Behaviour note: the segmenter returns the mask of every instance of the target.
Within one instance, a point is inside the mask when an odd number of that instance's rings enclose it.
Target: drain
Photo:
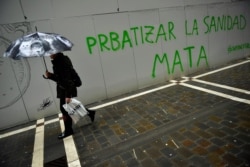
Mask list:
[[[56,159],[52,161],[48,162],[45,164],[44,163],[44,167],[68,167],[67,162],[66,156],[63,156],[63,157]]]

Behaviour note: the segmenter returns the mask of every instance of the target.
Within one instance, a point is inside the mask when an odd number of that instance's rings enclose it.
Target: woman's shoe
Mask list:
[[[91,122],[94,122],[95,116],[95,112],[97,111],[87,109],[88,113],[89,118],[90,116]]]
[[[62,139],[67,137],[73,134],[74,134],[72,130],[71,132],[64,132],[58,135],[58,139]]]

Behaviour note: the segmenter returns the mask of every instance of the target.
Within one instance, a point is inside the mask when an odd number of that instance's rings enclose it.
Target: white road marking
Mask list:
[[[179,147],[175,142],[173,139],[171,140],[178,150]]]
[[[168,115],[167,111],[165,109],[161,108],[163,112],[167,115]]]
[[[32,167],[38,167],[43,166],[44,156],[44,118],[42,119],[37,120],[37,124],[35,138],[34,147],[32,163]]]
[[[54,118],[56,119],[49,120],[45,122],[45,125],[56,122],[58,122],[58,118]]]
[[[198,79],[194,79],[196,78],[192,79],[192,81],[193,81],[209,85],[212,85],[213,86],[222,88],[234,91],[247,94],[250,94],[250,91],[249,91],[242,89],[237,88],[225,85],[214,83],[206,81],[205,81]]]
[[[133,153],[136,160],[137,159],[136,152],[135,154],[135,149],[133,149]]]
[[[89,108],[93,110],[101,108],[115,104],[121,102],[134,98],[144,95],[157,91],[170,87],[176,85],[176,83],[173,83],[159,87],[149,90],[136,94],[129,96],[116,100],[106,103],[93,107]]]
[[[236,64],[230,65],[216,70],[212,71],[199,75],[192,77],[193,78],[198,78],[208,75],[219,72],[224,70],[238,66],[243,64],[248,63],[250,62],[250,60],[247,60]]]
[[[71,167],[81,167],[81,166],[77,152],[76,147],[72,136],[73,135],[69,136],[63,139],[65,149],[67,160],[68,166]],[[60,124],[61,130],[63,133],[64,128],[64,124],[63,119],[60,119]],[[62,116],[61,112],[59,115],[59,118],[63,117]]]
[[[8,132],[3,134],[0,134],[0,139],[3,138],[11,136],[17,134],[24,132],[29,130],[37,128],[36,127],[36,125],[32,125],[27,127],[26,127],[13,131]],[[58,118],[57,118],[44,122],[45,125],[56,122],[58,122]]]
[[[187,81],[188,77],[181,77],[185,80],[176,81],[178,80],[170,80],[170,82],[178,84],[179,83],[183,83],[188,81],[188,79]]]
[[[31,126],[20,129],[3,134],[0,134],[0,139],[36,128],[33,156],[32,162],[32,166],[35,167],[39,166],[43,166],[44,156],[44,125],[50,124],[58,121],[58,118],[57,118],[44,122],[44,118],[37,120],[37,125],[31,125]],[[166,85],[153,89],[129,96],[116,100],[90,108],[91,109],[97,109],[101,108],[121,102],[134,98],[141,96],[157,91],[173,86],[178,84],[184,86],[194,89],[202,91],[219,96],[232,100],[248,104],[250,104],[250,100],[244,99],[226,94],[207,89],[184,83],[190,79],[187,77],[182,77],[185,79],[181,81],[170,80],[171,84]],[[63,138],[68,165],[70,167],[81,167],[75,144],[72,136],[70,136],[64,139]],[[250,91],[245,90],[224,85],[214,83],[197,79],[198,78],[218,72],[231,68],[250,62],[250,60],[246,60],[246,61],[232,65],[222,68],[209,72],[199,75],[192,77],[193,81],[202,83],[231,90],[247,94],[250,94]],[[60,124],[62,130],[64,127],[63,121],[64,120],[60,119]],[[172,141],[177,148],[180,148],[173,139]],[[135,158],[137,159],[134,148],[133,150]],[[62,116],[59,114],[59,118]],[[126,109],[129,110],[129,108]]]
[[[203,88],[196,86],[184,83],[180,83],[180,85],[188,87],[194,89],[206,92],[212,94],[226,98],[232,100],[248,104],[250,104],[250,100],[240,98],[226,94],[211,90],[204,88]]]
[[[23,128],[13,131],[5,133],[0,135],[0,139],[14,135],[20,133],[30,130],[36,128],[36,125],[33,125]]]
[[[3,134],[0,134],[0,139],[3,138],[11,136],[17,134],[24,132],[29,130],[37,128],[36,127],[36,125],[32,125],[27,127],[26,127],[13,131],[8,132]],[[57,118],[44,122],[45,125],[47,125],[51,123],[58,122],[58,118]]]

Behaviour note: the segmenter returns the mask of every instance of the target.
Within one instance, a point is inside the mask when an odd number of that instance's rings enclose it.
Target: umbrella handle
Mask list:
[[[44,79],[49,79],[44,75],[42,75]]]
[[[46,71],[48,71],[47,67],[44,56],[43,55],[44,66],[45,64]],[[44,75],[42,75],[44,79],[49,79]]]
[[[46,70],[47,71],[48,71],[47,67],[44,56],[42,56],[43,58],[44,63]]]

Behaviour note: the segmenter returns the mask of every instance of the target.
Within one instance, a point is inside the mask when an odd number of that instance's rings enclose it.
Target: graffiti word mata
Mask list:
[[[97,37],[91,37],[93,36],[86,37],[86,42],[89,53],[92,54],[95,47],[99,47],[99,48],[101,52],[108,51],[115,51],[122,50],[126,47],[130,47],[131,48],[140,44],[151,43],[149,44],[157,43],[161,40],[167,41],[168,40],[176,39],[176,37],[174,33],[174,23],[169,21],[166,25],[162,24],[158,26],[148,25],[136,27],[131,27],[128,32],[128,30],[123,30],[122,34],[120,35],[116,32],[110,32],[107,34],[98,34]]]
[[[156,67],[157,63],[164,64],[164,62],[166,67],[166,71],[168,74],[172,74],[174,73],[176,68],[179,68],[182,73],[184,71],[182,62],[183,62],[182,58],[184,57],[182,55],[181,57],[179,50],[176,50],[174,55],[173,56],[173,62],[171,62],[169,61],[167,53],[164,53],[162,57],[160,57],[158,53],[157,55],[156,53],[153,65],[152,73],[152,77],[155,78],[157,76],[155,75]],[[199,67],[200,63],[202,60],[205,61],[206,65],[208,66],[207,54],[206,53],[204,46],[201,45],[199,49],[198,47],[199,51],[198,59],[196,62],[196,66]],[[192,69],[194,60],[193,59],[193,50],[196,49],[198,49],[193,46],[189,46],[185,48],[182,49],[187,52],[187,55],[190,69],[191,67]],[[173,64],[170,64],[171,63]]]

